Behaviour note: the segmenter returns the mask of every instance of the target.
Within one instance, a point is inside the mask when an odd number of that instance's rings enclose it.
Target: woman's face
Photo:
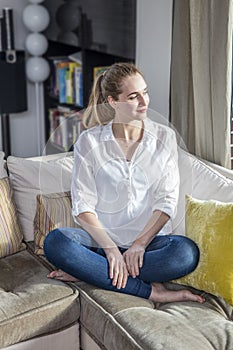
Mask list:
[[[145,81],[143,77],[138,73],[123,79],[121,87],[122,93],[118,97],[117,101],[110,98],[109,102],[115,111],[115,117],[122,122],[129,122],[133,120],[142,120],[146,118],[147,114],[147,110],[149,103],[149,98],[147,86]]]

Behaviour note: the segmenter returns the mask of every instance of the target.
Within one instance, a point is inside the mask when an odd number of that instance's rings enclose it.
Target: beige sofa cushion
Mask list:
[[[17,207],[20,224],[21,224],[25,241],[30,241],[34,240],[33,231],[33,225],[36,212],[36,196],[39,194],[44,194],[69,191],[71,186],[71,176],[73,164],[73,155],[70,151],[69,153],[64,153],[53,155],[29,158],[22,158],[11,156],[7,158],[7,164],[10,174],[10,179],[13,187],[15,200]]]
[[[102,344],[108,349],[115,350],[123,349],[132,350],[158,349],[175,350],[179,349],[190,350],[209,350],[224,349],[228,350],[233,349],[233,320],[232,316],[233,308],[223,300],[215,297],[209,294],[204,294],[206,301],[204,304],[189,301],[185,302],[164,303],[156,306],[148,300],[114,292],[102,290],[79,281],[77,285],[80,290],[81,296],[81,312],[80,323],[85,329],[94,339],[97,343]],[[175,284],[166,283],[167,287],[171,289],[179,289],[183,287]]]
[[[0,348],[26,340],[36,336],[42,335],[62,329],[78,321],[80,309],[79,304],[78,291],[72,289],[68,285],[58,281],[48,279],[47,275],[49,271],[37,258],[32,255],[26,250],[13,255],[0,259],[0,328]]]

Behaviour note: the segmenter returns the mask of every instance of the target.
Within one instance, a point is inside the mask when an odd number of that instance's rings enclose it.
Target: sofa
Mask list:
[[[72,350],[82,349],[87,350],[107,349],[116,350],[197,350],[233,350],[233,279],[232,275],[233,265],[232,253],[233,243],[232,233],[233,203],[233,175],[231,171],[199,159],[179,148],[179,165],[181,178],[179,202],[176,217],[172,222],[173,232],[179,234],[185,234],[197,240],[201,253],[200,262],[196,271],[183,279],[166,283],[167,288],[177,290],[186,287],[205,297],[205,303],[201,304],[189,301],[155,304],[149,300],[114,292],[103,290],[81,281],[73,283],[48,279],[47,275],[54,267],[46,261],[43,252],[43,242],[47,233],[55,227],[76,226],[71,215],[71,205],[70,190],[73,156],[72,152],[29,158],[22,158],[10,156],[4,161],[4,154],[0,151],[0,272],[0,348],[6,350],[59,350],[63,349]]]

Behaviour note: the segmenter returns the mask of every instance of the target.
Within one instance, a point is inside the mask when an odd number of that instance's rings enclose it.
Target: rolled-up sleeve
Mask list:
[[[71,189],[72,205],[72,214],[75,221],[77,222],[77,216],[81,213],[86,212],[90,212],[97,215],[95,208],[97,201],[97,196],[93,170],[93,151],[88,139],[85,131],[79,138],[74,147],[74,161],[72,179]]]
[[[176,211],[179,195],[179,188],[180,180],[178,162],[178,158],[177,145],[175,133],[171,130],[167,135],[165,140],[163,140],[164,152],[164,156],[165,160],[161,178],[159,182],[154,186],[153,193],[153,211],[160,210],[167,214],[171,219],[176,215]]]

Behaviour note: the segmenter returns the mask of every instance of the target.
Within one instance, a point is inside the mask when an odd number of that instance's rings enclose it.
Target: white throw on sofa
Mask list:
[[[31,283],[35,282],[34,275],[37,269],[40,280],[36,280],[37,285],[35,289],[25,280],[20,282],[27,293],[27,303],[30,291],[44,297],[43,288],[51,288],[51,293],[58,293],[57,301],[63,298],[68,304],[63,304],[61,313],[53,311],[55,316],[59,319],[59,325],[51,319],[51,330],[42,315],[41,325],[30,338],[30,332],[17,332],[13,327],[20,320],[27,324],[24,318],[27,313],[25,309],[21,315],[20,310],[8,320],[4,313],[0,314],[0,348],[12,350],[40,350],[61,349],[74,350],[80,348],[79,339],[83,350],[107,349],[116,350],[126,349],[155,350],[161,349],[172,350],[193,350],[198,348],[202,350],[233,350],[233,326],[232,321],[233,307],[220,295],[213,295],[199,290],[200,294],[204,293],[207,302],[202,305],[191,302],[169,303],[155,306],[152,302],[131,296],[102,290],[82,282],[70,284],[54,281],[49,281],[52,285],[46,285],[46,272],[51,268],[41,255],[43,249],[40,245],[47,229],[56,226],[64,226],[64,220],[70,221],[69,204],[69,195],[73,157],[72,153],[62,154],[24,159],[11,156],[7,158],[7,166],[10,176],[10,184],[13,190],[13,197],[16,205],[18,220],[21,226],[24,239],[27,243],[27,251],[35,263],[30,262],[28,269],[22,276]],[[178,234],[185,234],[186,228],[187,213],[185,207],[185,197],[189,195],[195,208],[200,207],[203,213],[210,200],[219,201],[226,204],[233,203],[233,187],[232,172],[218,166],[218,171],[197,158],[179,149],[179,163],[181,179],[179,204],[176,217],[172,224],[174,232]],[[0,259],[0,269],[4,268],[7,272],[4,279],[0,276],[0,292],[10,301],[13,292],[9,288],[7,278],[12,279],[10,266],[26,252],[23,250]],[[51,296],[47,303],[39,304],[39,309],[43,311],[55,302]],[[72,314],[71,319],[62,326],[62,313],[68,317],[67,310]],[[5,178],[7,174],[3,168],[3,157],[1,153],[1,178]],[[180,288],[178,283],[168,283],[169,288]],[[229,249],[233,249],[233,239],[229,239]],[[212,281],[206,288],[216,288]],[[30,316],[34,321],[36,317],[30,310]],[[67,210],[66,219],[61,214],[61,208],[63,213]],[[6,330],[9,333],[6,338],[2,332]],[[17,286],[14,286],[14,292],[17,297]],[[198,284],[198,280],[194,275],[193,281]],[[35,243],[34,236],[35,230],[37,234]],[[233,233],[229,227],[229,235]],[[20,290],[18,296],[24,292]],[[200,252],[205,255],[209,252]],[[12,335],[10,333],[12,323]]]

